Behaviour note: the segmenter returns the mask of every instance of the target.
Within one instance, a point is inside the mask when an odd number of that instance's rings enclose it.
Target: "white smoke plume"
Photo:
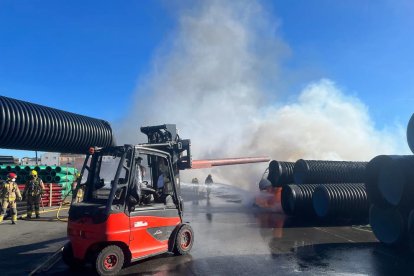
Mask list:
[[[136,93],[136,100],[118,139],[122,142],[137,143],[137,126],[168,123],[176,123],[182,138],[191,138],[193,159],[257,156],[268,156],[273,159],[284,161],[295,161],[299,159],[368,160],[378,154],[399,154],[408,152],[403,128],[397,126],[390,130],[377,130],[370,118],[368,109],[358,98],[346,95],[330,80],[325,79],[316,81],[294,95],[289,95],[281,89],[283,82],[282,60],[290,54],[289,48],[277,35],[278,21],[268,15],[260,3],[249,1],[199,1],[193,8],[179,12],[178,29],[167,39],[165,44],[154,59],[153,68],[148,75],[140,79]],[[214,180],[257,189],[256,184],[267,165],[267,163],[216,168],[207,170],[192,170],[182,173],[185,181],[197,176],[202,182],[208,173],[212,173]]]

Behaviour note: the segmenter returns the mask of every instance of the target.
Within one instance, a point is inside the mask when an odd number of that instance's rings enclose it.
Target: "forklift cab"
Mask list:
[[[152,149],[138,146],[125,145],[125,146],[96,150],[86,158],[84,166],[82,170],[82,176],[76,188],[84,190],[84,195],[82,201],[76,207],[80,207],[84,204],[100,205],[100,209],[106,209],[101,215],[106,216],[110,213],[121,211],[127,213],[150,206],[154,207],[160,204],[167,205],[173,208],[179,209],[179,200],[177,183],[179,180],[179,176],[174,174],[171,162],[171,158],[168,153],[156,149]],[[77,191],[75,191],[74,198],[76,197]]]
[[[193,241],[193,233],[190,226],[182,223],[182,200],[179,194],[179,179],[178,170],[174,171],[171,156],[168,152],[149,147],[125,145],[114,147],[92,150],[85,160],[81,173],[74,199],[79,189],[83,189],[84,193],[83,199],[79,202],[73,200],[69,213],[68,230],[69,244],[64,248],[63,260],[72,267],[76,263],[81,263],[89,261],[95,264],[97,272],[101,275],[112,274],[121,269],[125,261],[132,261],[171,251],[177,254],[185,254],[191,249]]]

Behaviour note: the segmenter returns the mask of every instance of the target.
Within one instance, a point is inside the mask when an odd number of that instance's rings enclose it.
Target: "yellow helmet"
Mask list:
[[[78,178],[82,175],[78,172],[75,174],[76,178]]]
[[[30,175],[35,176],[39,175],[38,174],[36,170],[32,170],[30,173]]]

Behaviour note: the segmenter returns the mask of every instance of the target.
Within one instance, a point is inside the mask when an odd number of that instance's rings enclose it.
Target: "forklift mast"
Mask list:
[[[178,134],[175,124],[165,124],[161,125],[141,127],[141,132],[148,136],[148,143],[139,145],[142,146],[149,147],[153,148],[167,152],[171,155],[172,159],[172,164],[174,171],[175,175],[179,174],[179,170],[191,169],[192,165],[191,151],[190,148],[191,144],[190,139],[181,139]]]

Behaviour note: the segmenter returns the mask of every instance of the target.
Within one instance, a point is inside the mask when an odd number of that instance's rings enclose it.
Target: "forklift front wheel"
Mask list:
[[[113,245],[109,245],[102,249],[97,255],[95,263],[97,273],[100,275],[116,275],[122,269],[124,262],[124,255],[123,251],[119,246]]]
[[[183,224],[180,228],[175,238],[174,248],[173,249],[173,253],[176,255],[183,255],[187,254],[191,250],[194,240],[194,234],[192,229],[190,225],[187,224]]]

